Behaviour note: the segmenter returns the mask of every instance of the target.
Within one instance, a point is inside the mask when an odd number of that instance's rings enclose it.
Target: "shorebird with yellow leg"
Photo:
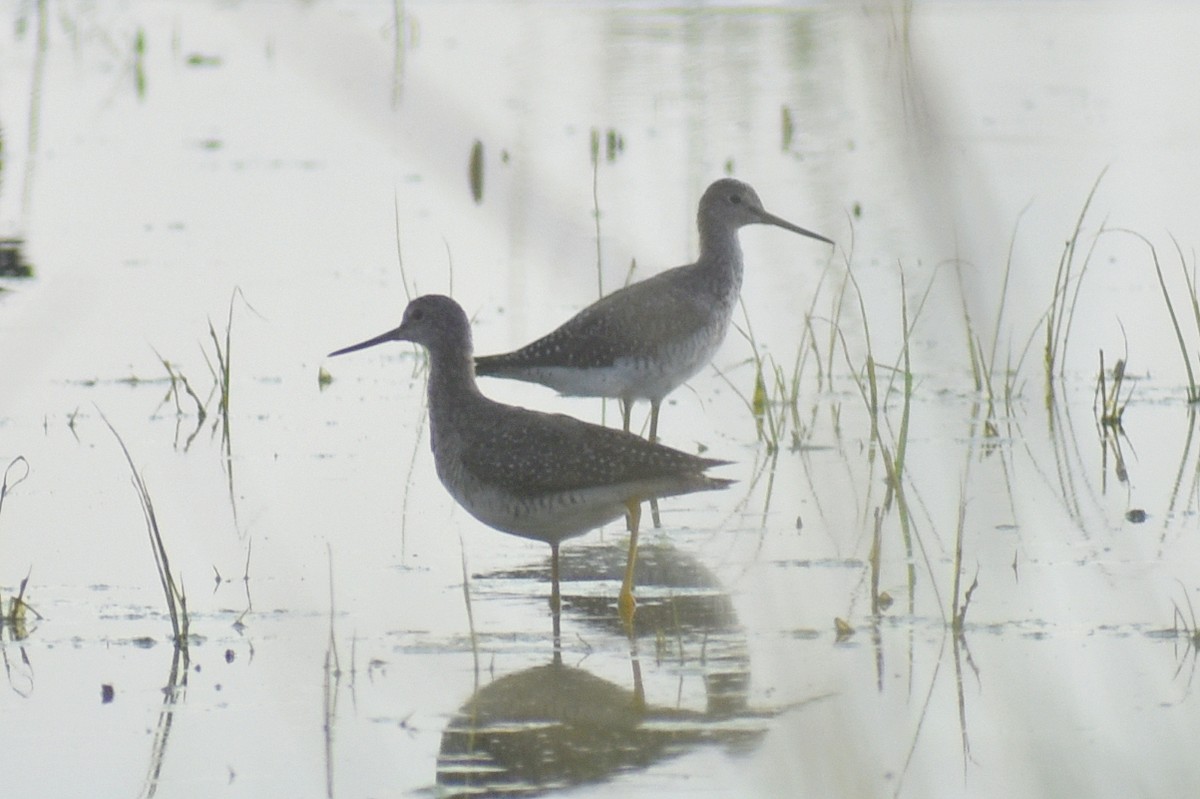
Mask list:
[[[474,517],[499,531],[547,543],[551,549],[551,607],[557,619],[559,607],[559,546],[562,541],[582,534],[625,515],[630,529],[628,560],[618,604],[622,619],[631,627],[635,606],[633,591],[641,501],[727,487],[733,481],[706,476],[705,471],[728,462],[695,456],[647,441],[633,434],[587,423],[564,415],[544,413],[500,403],[483,396],[476,385],[471,332],[467,316],[455,300],[439,295],[425,295],[410,302],[398,328],[330,354],[339,355],[391,341],[410,341],[427,348],[429,355],[428,397],[431,443],[437,474],[452,497]]]
[[[476,374],[544,384],[567,396],[594,396],[620,399],[624,430],[629,431],[632,402],[647,398],[651,405],[649,441],[656,441],[661,403],[666,396],[710,362],[726,336],[741,291],[744,261],[738,238],[738,229],[751,224],[771,225],[833,245],[833,241],[768,213],[752,186],[729,177],[710,184],[699,202],[698,219],[700,254],[695,263],[677,267],[604,296],[543,337],[510,353],[476,357]]]

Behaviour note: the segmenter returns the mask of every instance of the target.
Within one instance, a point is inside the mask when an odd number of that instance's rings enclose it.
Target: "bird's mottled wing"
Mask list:
[[[575,316],[547,335],[512,353],[477,358],[479,374],[488,374],[491,369],[517,365],[574,368],[612,366],[619,357],[628,357],[630,353],[646,352],[658,342],[667,342],[681,338],[680,333],[700,330],[709,319],[707,294],[695,291],[686,281],[681,284],[675,270],[670,270],[607,295]]]
[[[545,414],[517,407],[494,404],[489,411],[493,418],[476,420],[464,445],[463,467],[480,480],[499,484],[516,494],[530,496],[576,489],[683,476],[700,476],[705,469],[724,462],[702,458],[649,442],[635,435],[586,423],[565,415]]]

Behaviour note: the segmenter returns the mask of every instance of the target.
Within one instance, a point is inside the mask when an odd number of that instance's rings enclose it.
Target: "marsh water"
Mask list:
[[[0,782],[4,796],[722,796],[1187,796],[1199,789],[1200,686],[1194,682],[1200,590],[1196,418],[1188,403],[1200,339],[1193,307],[1200,114],[1194,95],[1200,16],[1188,3],[800,3],[777,8],[680,4],[329,2],[99,4],[50,1],[4,5],[0,48],[0,235],[34,274],[0,279],[0,593]],[[561,662],[551,656],[547,547],[490,531],[457,507],[437,482],[429,450],[422,355],[401,344],[328,361],[323,354],[395,326],[409,295],[450,292],[469,311],[479,351],[506,351],[547,331],[604,292],[696,257],[695,205],[706,185],[728,173],[752,183],[772,213],[837,240],[836,249],[769,227],[744,228],[744,310],[713,365],[670,396],[659,431],[666,444],[730,461],[731,489],[662,501],[661,527],[644,529],[636,635],[626,636],[615,610],[626,533],[618,523],[565,544]],[[188,609],[187,650],[177,649],[138,490],[108,420],[131,453]],[[489,379],[483,391],[504,401],[616,424],[616,406]],[[1123,359],[1117,418],[1101,423],[1101,354],[1107,392]]]

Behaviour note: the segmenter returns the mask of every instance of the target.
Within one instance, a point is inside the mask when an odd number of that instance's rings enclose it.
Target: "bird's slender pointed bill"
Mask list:
[[[821,241],[831,245],[836,246],[834,241],[826,237],[793,224],[766,211],[761,211],[761,221],[765,224],[773,225],[795,233]]]
[[[331,352],[328,357],[332,357],[371,347],[386,342],[400,340],[401,327],[399,327],[359,343]]]

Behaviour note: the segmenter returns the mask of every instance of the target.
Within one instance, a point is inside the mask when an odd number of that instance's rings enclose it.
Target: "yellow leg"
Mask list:
[[[618,606],[620,615],[627,628],[631,630],[636,607],[636,602],[633,595],[633,586],[637,555],[638,528],[641,514],[639,499],[632,499],[626,502],[627,512],[627,519],[630,535],[627,565],[624,579],[619,596]]]

